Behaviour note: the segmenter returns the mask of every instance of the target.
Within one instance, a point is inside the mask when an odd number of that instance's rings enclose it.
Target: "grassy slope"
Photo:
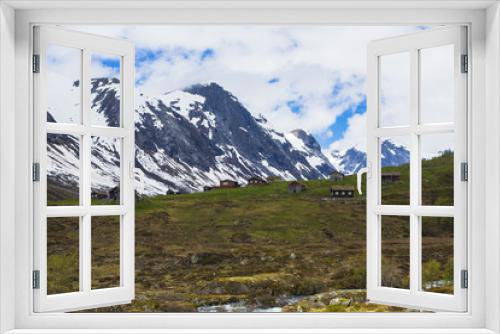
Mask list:
[[[307,191],[297,194],[287,193],[287,182],[277,182],[269,185],[232,189],[220,189],[198,194],[160,196],[138,200],[136,206],[136,299],[132,304],[104,309],[100,311],[140,311],[144,312],[195,311],[198,306],[244,301],[252,305],[264,307],[278,305],[283,295],[313,295],[339,289],[365,289],[365,269],[366,209],[364,196],[357,195],[354,199],[336,200],[329,199],[330,180],[313,180],[307,182]],[[405,243],[408,232],[407,227],[397,222],[389,233],[386,245],[390,279],[400,284],[405,280]],[[430,177],[433,185],[450,172],[449,157],[445,156],[424,162],[424,178]],[[408,188],[408,166],[393,168],[402,172],[402,181],[384,185],[384,194],[394,201],[401,201]],[[327,307],[312,307],[308,304],[301,306],[300,310],[319,311],[385,311],[396,309],[377,306],[336,305]],[[436,228],[433,239],[428,242],[427,249],[438,251],[443,244],[447,244],[446,253],[450,251],[448,239],[442,239],[442,229]],[[446,201],[450,190],[440,186],[433,194],[435,200]],[[96,247],[95,258],[103,262],[106,257],[105,248]],[[350,176],[338,184],[355,184],[355,176]],[[439,269],[444,268],[447,254],[438,259]],[[57,285],[71,283],[59,278]],[[288,311],[297,311],[297,306],[288,307]],[[51,257],[61,266],[61,258]],[[67,261],[73,262],[74,258],[68,257]],[[426,170],[437,171],[430,174]],[[105,281],[113,281],[109,276]]]
[[[328,287],[355,287],[364,284],[364,269],[355,274],[350,271],[364,266],[364,221],[358,218],[365,215],[364,198],[360,197],[350,201],[338,201],[324,200],[329,194],[330,181],[308,181],[308,191],[298,194],[288,194],[286,181],[263,186],[235,189],[224,189],[190,195],[165,196],[139,201],[137,207],[145,219],[137,218],[138,285],[145,290],[149,290],[159,283],[162,297],[170,299],[169,303],[153,298],[154,302],[150,307],[155,310],[191,310],[196,306],[231,301],[244,300],[261,305],[273,305],[275,298],[283,294],[313,294],[324,290]],[[158,254],[162,254],[163,262],[157,264]],[[156,277],[164,277],[162,282],[155,282]],[[354,178],[350,178],[344,183],[352,183]],[[346,275],[340,272],[346,270],[350,272]]]

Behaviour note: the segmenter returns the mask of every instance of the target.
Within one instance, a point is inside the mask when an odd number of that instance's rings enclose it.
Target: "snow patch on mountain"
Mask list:
[[[205,99],[203,96],[198,95],[179,90],[177,90],[165,94],[160,97],[160,100],[167,106],[174,109],[178,113],[187,119],[191,121],[190,112],[198,106],[204,103]]]
[[[285,139],[291,144],[293,149],[300,152],[308,153],[308,150],[304,142],[299,138],[292,132],[291,132],[284,135]]]

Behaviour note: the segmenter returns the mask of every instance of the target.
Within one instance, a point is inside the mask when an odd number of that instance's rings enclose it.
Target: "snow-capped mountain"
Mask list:
[[[333,151],[331,154],[331,161],[335,168],[345,174],[354,174],[358,172],[362,168],[366,166],[366,153],[357,149],[356,147],[352,147],[344,151]]]
[[[308,179],[327,178],[334,168],[313,136],[302,130],[295,130],[286,134],[275,131],[265,118],[252,116],[236,97],[215,83],[205,85],[197,85],[181,90],[172,91],[159,96],[149,96],[139,93],[136,99],[136,116],[135,123],[136,145],[136,188],[139,193],[149,195],[164,194],[169,190],[187,192],[200,191],[203,187],[217,185],[221,179],[232,179],[243,184],[252,176],[279,176],[285,179]],[[92,154],[92,183],[94,188],[106,190],[117,184],[119,167],[119,142],[104,137],[93,137]],[[118,125],[119,96],[117,80],[102,78],[92,80],[92,124],[114,126]],[[63,183],[65,179],[74,179],[78,173],[77,167],[78,153],[73,140],[61,140],[49,143],[49,176]]]
[[[366,153],[355,147],[352,147],[342,152],[336,151],[331,152],[331,163],[340,171],[346,174],[354,174],[366,166]],[[409,163],[410,159],[410,152],[405,146],[397,144],[390,140],[383,141],[381,146],[382,162],[382,167],[397,166],[404,164]]]

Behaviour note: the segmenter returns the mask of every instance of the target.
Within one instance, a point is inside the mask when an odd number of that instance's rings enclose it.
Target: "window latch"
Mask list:
[[[364,168],[361,168],[357,173],[357,189],[359,194],[362,195],[362,176],[364,173],[368,173],[368,167]]]

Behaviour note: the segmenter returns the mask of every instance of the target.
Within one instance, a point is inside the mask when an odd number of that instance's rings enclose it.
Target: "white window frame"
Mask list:
[[[153,328],[172,333],[177,329],[191,329],[190,333],[200,332],[281,333],[354,333],[500,333],[500,229],[498,225],[500,218],[499,136],[500,84],[500,9],[495,1],[367,1],[255,1],[234,1],[230,3],[214,0],[200,1],[105,1],[44,1],[11,0],[0,2],[0,157],[2,162],[0,166],[0,331],[18,333],[64,332],[69,333],[112,333],[111,329],[128,329],[128,333],[151,332]],[[44,314],[33,314],[31,284],[32,202],[25,199],[31,198],[32,110],[30,65],[32,24],[153,24],[240,23],[277,24],[468,24],[470,29],[471,84],[469,90],[470,111],[468,118],[470,165],[468,255],[471,260],[468,305],[467,313],[405,314]]]
[[[467,290],[461,286],[461,271],[467,269],[467,181],[461,180],[461,163],[467,163],[467,85],[469,73],[463,73],[462,56],[467,54],[467,29],[464,25],[452,27],[441,27],[406,35],[372,41],[368,47],[367,114],[367,164],[369,169],[367,183],[367,296],[370,301],[398,306],[422,308],[432,310],[445,310],[461,312],[467,310]],[[454,112],[452,123],[422,124],[420,120],[420,50],[448,45],[452,45],[453,51]],[[421,289],[422,252],[422,217],[453,217],[453,255],[454,271],[453,294],[447,294],[427,292]],[[427,206],[421,204],[422,176],[421,168],[422,156],[421,134],[453,134],[454,206]],[[409,88],[409,125],[385,127],[380,125],[382,119],[380,97],[381,57],[404,53],[408,54]],[[408,216],[410,234],[408,239],[410,268],[409,272],[410,286],[408,290],[381,286],[382,256],[381,248],[383,216]],[[409,205],[389,205],[381,203],[382,187],[381,177],[382,171],[381,164],[382,158],[380,146],[382,138],[396,138],[405,135],[409,140],[410,159],[409,164],[410,172]]]
[[[67,30],[57,27],[35,26],[34,31],[34,54],[39,56],[39,70],[33,77],[34,101],[34,142],[33,146],[34,162],[39,164],[39,181],[33,183],[34,205],[33,235],[34,245],[33,269],[39,272],[39,288],[34,289],[34,312],[61,311],[72,311],[112,305],[125,304],[134,299],[135,219],[134,167],[135,163],[134,90],[134,61],[135,49],[131,42]],[[80,51],[81,56],[80,111],[80,124],[48,123],[46,119],[48,107],[47,94],[47,49],[50,44],[73,48]],[[79,291],[47,295],[47,229],[48,219],[55,217],[73,217],[79,220],[79,246]],[[80,159],[79,174],[79,205],[71,206],[47,206],[47,134],[60,134],[76,136],[79,140]],[[119,57],[120,69],[120,119],[118,127],[108,127],[91,125],[91,61],[92,51]],[[119,286],[100,289],[91,289],[92,274],[92,253],[91,226],[93,216],[119,216]],[[120,202],[116,205],[91,205],[91,142],[92,136],[102,136],[120,140]]]

